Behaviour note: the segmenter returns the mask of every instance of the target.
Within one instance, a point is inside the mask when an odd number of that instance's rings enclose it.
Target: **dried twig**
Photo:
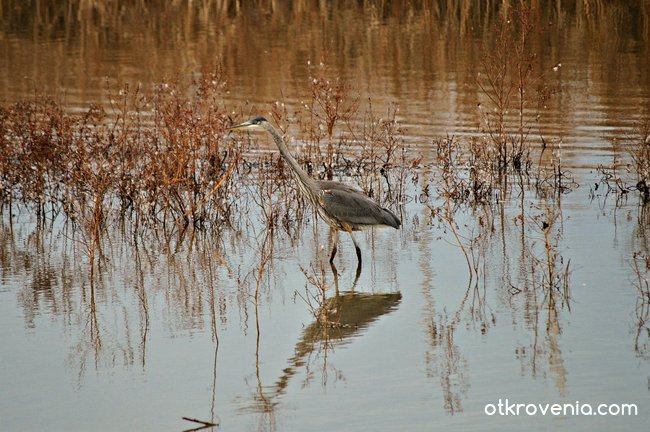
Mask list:
[[[182,419],[188,421],[196,423],[203,425],[202,426],[198,428],[186,430],[186,432],[199,430],[212,427],[219,426],[219,424],[217,423],[210,422],[197,419],[183,416]]]

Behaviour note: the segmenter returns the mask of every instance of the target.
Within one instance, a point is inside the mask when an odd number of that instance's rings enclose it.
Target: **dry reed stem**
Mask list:
[[[174,222],[178,225],[180,220],[186,217],[191,213],[199,206],[206,202],[224,183],[230,176],[237,165],[239,161],[239,156],[237,155],[231,164],[226,172],[217,182],[209,192],[189,209],[182,215],[177,218]]]

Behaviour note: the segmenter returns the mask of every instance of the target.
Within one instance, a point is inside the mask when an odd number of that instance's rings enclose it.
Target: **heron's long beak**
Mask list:
[[[240,130],[251,129],[256,127],[258,126],[250,121],[247,121],[236,125],[234,125],[227,128],[226,127],[226,131],[231,131]]]

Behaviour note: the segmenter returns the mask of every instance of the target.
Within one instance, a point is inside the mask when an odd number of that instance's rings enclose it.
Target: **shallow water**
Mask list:
[[[26,207],[4,208],[0,239],[0,384],[0,430],[183,430],[197,426],[181,417],[212,421],[227,430],[551,430],[643,430],[650,419],[650,346],[647,307],[635,286],[634,252],[648,254],[647,217],[634,191],[627,194],[608,193],[597,167],[616,165],[618,177],[633,185],[629,154],[617,144],[634,135],[639,119],[650,111],[650,64],[647,4],[599,4],[598,8],[541,5],[544,32],[535,40],[548,84],[559,89],[530,124],[531,143],[547,143],[574,183],[567,193],[538,195],[532,187],[513,184],[511,192],[486,210],[462,206],[453,217],[462,235],[479,237],[472,256],[480,270],[470,281],[466,261],[448,226],[432,217],[429,207],[443,203],[436,188],[425,202],[416,199],[433,176],[426,163],[401,209],[402,230],[383,229],[357,235],[365,258],[361,274],[355,282],[356,259],[350,239],[342,234],[336,263],[338,280],[327,262],[328,229],[312,212],[290,233],[280,230],[269,237],[257,214],[243,215],[235,229],[138,236],[128,221],[109,225],[93,283],[80,234],[61,217],[42,226]],[[5,105],[33,95],[36,89],[55,95],[70,112],[84,111],[92,103],[110,106],[112,85],[126,82],[147,88],[179,74],[187,78],[220,61],[229,87],[223,101],[235,120],[269,112],[275,100],[287,105],[292,119],[303,113],[312,73],[343,77],[358,93],[362,106],[351,122],[361,122],[368,97],[377,116],[386,116],[390,105],[397,107],[403,142],[432,162],[435,136],[483,137],[481,110],[488,105],[476,84],[482,43],[491,38],[500,10],[461,2],[453,11],[436,2],[404,8],[374,5],[302,4],[215,2],[207,5],[157,4],[121,8],[73,2],[59,6],[2,1],[0,47],[7,61],[0,64],[0,99]],[[510,403],[637,404],[636,416],[540,415],[486,415],[486,404]],[[543,221],[550,222],[548,208],[558,213],[551,230],[556,273],[569,266],[568,295],[543,288],[546,275]],[[333,325],[314,324],[322,299],[317,284],[325,287]],[[272,150],[270,142],[261,135],[256,141]],[[263,250],[273,253],[262,267]]]

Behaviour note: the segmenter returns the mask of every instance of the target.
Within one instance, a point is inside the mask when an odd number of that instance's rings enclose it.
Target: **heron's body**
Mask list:
[[[319,190],[317,210],[320,215],[331,227],[346,231],[358,231],[372,226],[383,225],[398,228],[401,224],[400,220],[389,210],[381,207],[360,191],[341,183],[333,181],[316,181]]]
[[[320,216],[334,230],[333,247],[330,257],[330,263],[334,259],[337,249],[338,234],[340,230],[348,232],[352,238],[360,265],[361,263],[361,251],[351,232],[375,226],[388,226],[399,229],[401,223],[400,219],[389,210],[380,206],[366,195],[356,189],[339,182],[314,180],[304,171],[289,152],[283,139],[268,121],[262,117],[256,117],[248,121],[227,129],[232,130],[262,128],[271,134],[282,156],[286,161],[294,173],[301,191],[314,207]]]

